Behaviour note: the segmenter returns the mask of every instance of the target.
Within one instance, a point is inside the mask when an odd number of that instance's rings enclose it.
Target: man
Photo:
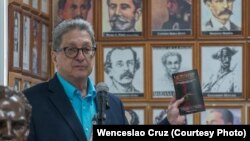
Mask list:
[[[80,18],[85,19],[86,21],[88,13],[91,7],[91,0],[59,0],[58,3],[58,13],[59,17],[63,20],[67,19]]]
[[[135,26],[136,23],[139,19],[141,15],[142,11],[142,0],[107,0],[108,9],[109,13],[109,20],[111,27],[111,31],[117,31],[122,32],[120,31],[134,32],[136,31]]]
[[[174,87],[172,78],[172,74],[175,73],[179,72],[179,71],[181,67],[182,57],[180,53],[171,51],[166,53],[162,56],[161,61],[164,67],[165,71],[165,72],[164,76],[160,76],[160,78],[156,81],[154,85],[154,89],[157,91],[174,91]]]
[[[54,29],[53,36],[53,44],[52,59],[56,67],[57,71],[52,79],[47,82],[42,83],[25,90],[24,92],[32,106],[32,120],[28,141],[88,141],[91,137],[92,125],[92,121],[98,111],[96,97],[96,91],[92,81],[88,78],[94,66],[95,58],[96,44],[93,29],[89,23],[81,19],[74,19],[72,20],[67,20],[62,22]],[[123,105],[119,99],[111,94],[108,94],[107,97],[109,101],[109,109],[106,110],[106,119],[103,124],[114,124],[119,125],[124,124],[128,124],[124,112]],[[165,124],[169,123],[174,124],[181,124],[185,121],[180,115],[177,107],[184,101],[182,100],[173,101],[169,107],[170,110],[168,118],[164,120]]]
[[[237,52],[237,50],[232,49],[228,47],[225,47],[220,50],[217,53],[213,54],[212,58],[220,61],[220,67],[217,73],[218,74],[214,74],[209,77],[209,82],[205,83],[203,86],[203,92],[227,92],[229,93],[240,92],[240,88],[238,84],[239,80],[237,80],[239,76],[237,76],[234,72],[234,70],[236,66],[231,67],[231,62],[232,56],[236,54]]]
[[[105,67],[105,71],[109,76],[112,82],[112,84],[110,84],[110,92],[117,93],[140,93],[140,91],[136,89],[133,85],[133,80],[136,72],[140,67],[140,63],[136,52],[130,47],[123,47],[119,48],[112,48],[107,54],[104,66]]]
[[[3,141],[26,141],[27,138],[29,133],[29,128],[31,113],[31,107],[23,94],[19,92],[11,90],[8,87],[0,86],[0,136],[0,140]]]
[[[233,23],[230,19],[230,18],[233,13],[232,11],[233,9],[234,0],[204,0],[204,3],[207,5],[211,12],[213,16],[210,19],[210,20],[205,23],[205,26],[201,29],[204,31],[229,31],[227,30],[233,31],[237,31],[241,30],[240,27]]]
[[[210,110],[206,118],[206,123],[210,125],[230,125],[234,124],[234,118],[233,114],[230,110],[226,109],[213,109],[211,110]]]
[[[184,0],[167,0],[167,4],[166,6],[168,10],[169,17],[167,21],[162,25],[162,29],[170,29],[174,30],[185,29],[191,29],[192,19],[191,20],[192,16],[191,14],[192,12],[191,5],[190,1]]]

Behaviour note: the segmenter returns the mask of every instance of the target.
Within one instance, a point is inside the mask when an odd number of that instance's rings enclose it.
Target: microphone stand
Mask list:
[[[107,96],[106,92],[101,92],[100,95],[99,100],[100,100],[99,104],[98,111],[95,116],[94,119],[95,120],[97,125],[104,125],[104,121],[106,120],[106,112],[109,108],[108,96]]]

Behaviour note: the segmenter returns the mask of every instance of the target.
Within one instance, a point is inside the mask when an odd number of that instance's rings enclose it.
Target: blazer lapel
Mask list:
[[[79,141],[85,141],[87,140],[83,130],[80,122],[74,111],[74,110],[67,96],[64,91],[64,90],[57,77],[55,75],[54,77],[49,83],[49,89],[51,92],[50,96],[49,97],[51,101],[64,119],[68,124],[71,129],[72,129]]]

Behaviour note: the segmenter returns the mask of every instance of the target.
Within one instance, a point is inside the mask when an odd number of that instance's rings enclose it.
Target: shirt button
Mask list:
[[[87,131],[88,131],[88,128],[84,129]]]

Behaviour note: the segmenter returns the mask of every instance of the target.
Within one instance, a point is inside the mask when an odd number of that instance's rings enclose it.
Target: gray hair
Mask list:
[[[65,20],[63,21],[55,27],[53,34],[53,50],[56,50],[60,48],[60,45],[62,41],[62,36],[68,32],[73,30],[78,29],[81,31],[84,30],[88,32],[91,38],[92,43],[93,47],[96,47],[94,32],[92,27],[90,23],[80,18],[76,18],[78,19],[69,20]]]
[[[162,61],[162,63],[165,67],[167,60],[167,58],[170,56],[177,56],[180,63],[181,61],[182,63],[182,55],[181,57],[180,53],[176,52],[168,52],[164,54],[161,59]]]

